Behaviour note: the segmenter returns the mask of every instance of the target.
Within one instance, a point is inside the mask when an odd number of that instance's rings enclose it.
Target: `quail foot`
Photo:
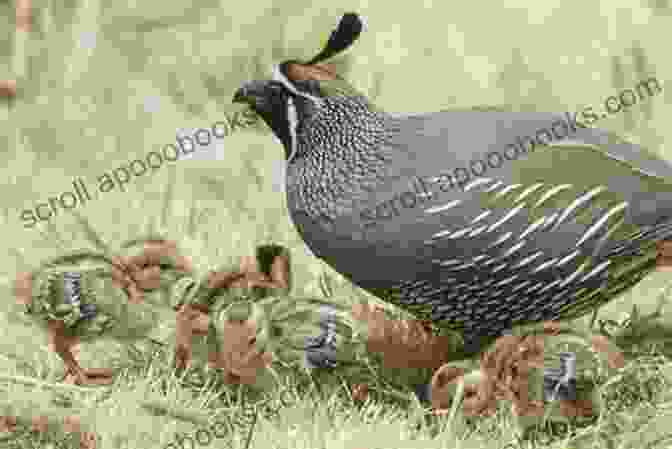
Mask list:
[[[669,266],[672,235],[672,166],[653,152],[576,119],[576,115],[477,108],[408,115],[383,111],[323,62],[349,47],[364,29],[358,14],[345,14],[322,52],[310,61],[288,60],[276,65],[272,79],[250,81],[237,90],[232,101],[246,104],[262,118],[285,148],[287,205],[294,225],[311,251],[361,288],[436,325],[461,331],[469,350],[477,350],[509,328],[526,323],[572,319],[591,312],[632,287],[659,265]],[[420,74],[408,83],[422,82]],[[448,90],[449,84],[434,89]]]

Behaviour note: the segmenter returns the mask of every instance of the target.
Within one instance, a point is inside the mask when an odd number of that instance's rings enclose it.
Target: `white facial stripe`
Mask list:
[[[275,65],[273,69],[273,74],[272,79],[281,83],[287,88],[291,91],[296,94],[300,94],[296,89],[289,81],[281,71],[279,65]]]
[[[287,162],[288,164],[292,161],[296,154],[297,149],[296,146],[296,131],[298,123],[298,118],[297,114],[296,107],[292,98],[288,98],[287,103],[287,114],[289,125],[289,131],[291,139],[291,148],[290,155]]]
[[[309,94],[303,93],[298,91],[294,86],[281,71],[278,65],[274,66],[272,79],[281,83],[289,90],[296,95],[301,96],[319,104],[322,100]]]
[[[368,29],[368,23],[364,16],[360,15],[358,15],[359,18],[362,24],[362,32],[366,32]]]

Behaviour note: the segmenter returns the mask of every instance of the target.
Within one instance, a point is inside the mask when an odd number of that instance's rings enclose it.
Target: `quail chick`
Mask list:
[[[173,307],[177,310],[176,323],[176,364],[179,369],[185,369],[191,360],[192,348],[192,337],[198,335],[203,336],[208,334],[209,313],[215,309],[219,309],[235,302],[249,300],[258,300],[268,296],[288,294],[291,288],[291,267],[288,250],[280,245],[268,244],[258,246],[255,257],[243,257],[238,270],[220,270],[211,272],[204,281],[199,283],[195,278],[187,276],[179,280],[172,288],[177,292],[173,295],[179,300]]]
[[[150,240],[143,242],[144,251],[135,257],[116,256],[90,251],[75,251],[43,262],[39,268],[17,275],[14,291],[17,300],[28,316],[47,328],[51,347],[63,361],[66,367],[66,380],[79,384],[106,384],[112,382],[112,370],[105,368],[84,370],[74,356],[80,341],[93,339],[105,335],[128,341],[140,339],[156,326],[155,304],[143,303],[145,293],[158,289],[165,281],[173,281],[173,276],[168,271],[182,271],[186,266],[183,258],[176,256],[176,247],[166,242]],[[159,258],[166,261],[172,258],[175,262],[170,269],[156,265]]]

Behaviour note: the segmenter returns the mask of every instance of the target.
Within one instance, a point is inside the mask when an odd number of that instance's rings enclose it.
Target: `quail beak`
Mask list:
[[[235,92],[232,101],[234,103],[240,103],[253,105],[260,99],[264,98],[268,82],[256,80],[255,81],[251,81],[245,84]]]

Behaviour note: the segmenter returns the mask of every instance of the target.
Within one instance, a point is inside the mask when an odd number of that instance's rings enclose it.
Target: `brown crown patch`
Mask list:
[[[287,68],[287,75],[290,80],[295,81],[307,80],[326,81],[336,80],[337,76],[334,67],[330,65],[326,64],[305,65],[296,63],[290,63]]]

